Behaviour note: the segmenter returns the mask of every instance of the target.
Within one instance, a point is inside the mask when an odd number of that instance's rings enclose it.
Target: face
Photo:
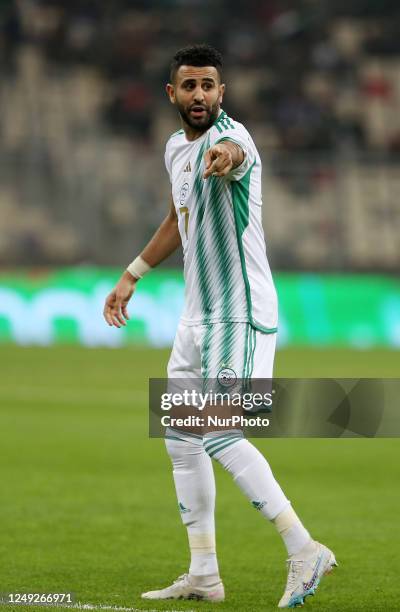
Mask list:
[[[225,85],[220,83],[219,76],[217,69],[213,66],[207,67],[180,66],[175,75],[174,84],[168,84],[166,88],[171,102],[176,105],[183,120],[187,125],[195,131],[204,132],[213,124],[218,115],[223,96]]]

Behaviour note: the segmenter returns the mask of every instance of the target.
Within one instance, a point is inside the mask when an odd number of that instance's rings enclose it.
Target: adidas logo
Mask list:
[[[183,172],[191,172],[191,167],[190,160],[184,169]]]
[[[251,501],[252,506],[256,509],[259,510],[260,510],[268,503],[264,500],[262,501]]]
[[[185,513],[191,512],[191,510],[187,508],[180,502],[179,503],[179,509],[182,514]]]

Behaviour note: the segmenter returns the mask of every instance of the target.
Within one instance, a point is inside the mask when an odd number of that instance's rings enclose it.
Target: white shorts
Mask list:
[[[228,322],[193,326],[189,326],[179,322],[168,366],[168,378],[181,379],[219,378],[233,371],[237,379],[266,378],[271,380],[273,373],[273,366],[276,342],[276,333],[264,333],[257,330],[248,323]]]

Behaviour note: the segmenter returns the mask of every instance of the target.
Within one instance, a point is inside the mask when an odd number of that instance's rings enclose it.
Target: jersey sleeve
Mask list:
[[[246,128],[241,124],[231,119],[228,118],[217,123],[214,127],[213,142],[209,143],[212,145],[226,141],[231,141],[240,146],[244,154],[244,161],[227,175],[228,180],[236,181],[241,179],[247,172],[254,163],[256,158],[256,152],[254,144]]]

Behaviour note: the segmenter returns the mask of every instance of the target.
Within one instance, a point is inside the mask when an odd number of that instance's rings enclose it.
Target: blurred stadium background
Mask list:
[[[268,250],[280,299],[280,332],[275,374],[284,377],[399,377],[400,366],[400,4],[394,0],[18,0],[0,0],[0,408],[1,455],[0,554],[2,561],[0,591],[59,592],[73,590],[80,602],[144,608],[139,592],[167,584],[186,568],[186,535],[180,525],[167,457],[161,440],[148,439],[147,414],[148,377],[163,377],[183,298],[180,253],[141,281],[131,306],[132,319],[125,330],[108,329],[101,316],[104,297],[162,220],[168,207],[169,185],[163,161],[165,139],[179,124],[164,92],[170,58],[177,48],[193,42],[209,42],[224,52],[227,87],[225,109],[249,128],[260,150],[264,166],[264,221]],[[341,567],[316,597],[319,612],[398,610],[398,551],[392,528],[397,522],[399,468],[397,440],[280,440],[256,440],[313,535],[336,550]],[[284,587],[284,553],[273,531],[252,511],[226,475],[217,466],[217,524],[221,568],[229,597],[219,610],[256,612],[274,609]],[[200,602],[179,602],[179,610],[211,609]],[[154,609],[170,609],[171,605],[154,602]]]
[[[145,279],[132,306],[133,322],[123,333],[105,328],[100,315],[103,298],[125,265],[132,260],[161,221],[168,207],[169,185],[163,162],[165,140],[177,127],[177,117],[164,92],[170,58],[178,47],[194,41],[207,41],[224,52],[227,89],[225,108],[253,132],[264,163],[264,215],[268,249],[280,296],[280,345],[335,345],[359,347],[400,346],[400,284],[398,278],[400,259],[400,24],[398,3],[393,0],[301,0],[235,1],[233,11],[225,0],[102,1],[98,0],[3,0],[0,5],[0,57],[2,77],[0,87],[0,341],[34,345],[61,342],[115,346],[130,343],[170,346],[183,299],[179,252],[156,274]]]

